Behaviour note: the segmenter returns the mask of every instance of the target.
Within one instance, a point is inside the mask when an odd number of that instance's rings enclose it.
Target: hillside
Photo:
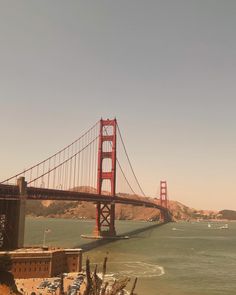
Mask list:
[[[230,210],[223,210],[218,213],[222,216],[219,218],[223,219],[232,220],[236,220],[236,211]]]
[[[52,217],[59,218],[95,219],[95,204],[86,202],[56,201],[27,201],[27,215],[34,216]],[[116,204],[116,219],[123,220],[155,220],[159,219],[159,211],[155,209],[142,207],[136,207],[129,205]],[[218,212],[214,211],[210,211],[196,210],[188,207],[176,201],[169,201],[169,208],[172,213],[175,220],[181,220],[204,219],[213,219],[217,217]],[[127,195],[122,195],[128,198],[133,198],[149,200],[154,201],[158,204],[158,199],[146,198],[137,196]]]

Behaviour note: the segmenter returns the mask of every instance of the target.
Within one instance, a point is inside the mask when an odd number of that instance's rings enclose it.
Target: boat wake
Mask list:
[[[179,229],[174,227],[171,229],[174,231],[185,231],[183,229]]]
[[[115,276],[119,276],[140,277],[145,278],[152,277],[156,277],[161,276],[165,274],[164,268],[161,266],[149,263],[147,263],[139,261],[128,261],[130,262],[124,261],[126,262],[110,262],[110,265],[115,264],[114,268],[118,271],[113,274]]]

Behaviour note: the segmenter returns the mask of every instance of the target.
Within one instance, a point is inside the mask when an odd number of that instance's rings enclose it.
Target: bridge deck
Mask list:
[[[95,202],[93,203],[101,202],[127,204],[125,205],[143,206],[149,208],[154,208],[165,211],[169,210],[153,202],[149,201],[128,198],[117,196],[101,195],[90,193],[70,191],[64,190],[60,190],[41,188],[31,187],[27,187],[26,199],[31,200],[50,200],[73,201],[78,201]],[[20,198],[20,194],[18,186],[14,185],[6,185],[0,184],[0,199],[4,199],[8,200],[11,199],[16,200]]]

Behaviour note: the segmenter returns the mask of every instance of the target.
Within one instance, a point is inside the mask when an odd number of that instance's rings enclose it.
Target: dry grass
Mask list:
[[[104,280],[106,272],[107,258],[108,257],[105,257],[103,265],[102,278],[100,278],[97,274],[97,265],[96,265],[94,270],[91,274],[90,262],[88,258],[87,257],[86,264],[86,287],[82,293],[79,293],[79,295],[115,295],[122,294],[121,292],[124,290],[130,280],[130,278],[126,278],[117,280],[114,281],[111,287],[108,287],[108,282],[105,282]],[[134,293],[134,292],[137,281],[137,278],[136,278],[133,285],[131,290],[130,295],[138,295]]]

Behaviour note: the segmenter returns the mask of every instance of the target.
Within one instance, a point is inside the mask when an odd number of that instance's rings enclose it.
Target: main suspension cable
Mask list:
[[[137,183],[140,190],[143,195],[143,196],[147,197],[146,196],[137,178],[131,163],[130,159],[128,155],[127,150],[125,146],[124,141],[121,134],[120,129],[118,123],[117,125],[118,133],[120,137],[121,141],[122,144],[127,158],[129,164],[133,175]]]
[[[24,173],[28,172],[29,171],[34,168],[35,168],[48,161],[54,157],[65,151],[65,150],[69,148],[80,140],[85,136],[99,124],[99,121],[97,121],[92,127],[83,134],[77,139],[73,141],[73,142],[62,149],[46,159],[40,162],[35,165],[34,165],[27,169],[9,178],[4,180],[5,181],[0,182],[0,184],[2,184],[11,180],[15,178],[16,178]]]
[[[41,178],[54,170],[55,170],[65,164],[66,164],[75,157],[83,151],[92,144],[96,141],[99,136],[98,136],[95,138],[89,143],[80,150],[61,163],[49,170],[45,173],[34,179],[27,183],[29,184]],[[67,175],[66,177],[65,176],[67,182]]]

